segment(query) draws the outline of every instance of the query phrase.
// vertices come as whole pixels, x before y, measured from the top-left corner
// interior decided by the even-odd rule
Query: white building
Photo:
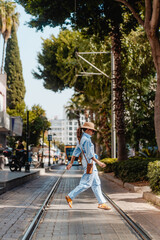
[[[76,145],[77,143],[77,135],[78,121],[76,120],[71,120],[67,119],[66,113],[64,116],[64,119],[58,119],[56,116],[55,118],[50,120],[51,124],[51,127],[50,134],[52,134],[53,138],[53,140],[61,142],[65,144],[66,145]],[[85,120],[84,116],[81,116],[80,121],[82,126],[84,124]]]
[[[6,106],[7,90],[6,92],[7,86],[7,75],[5,74],[0,74],[0,147],[6,148],[6,138],[8,135],[13,136],[22,136],[22,132],[23,124],[21,117],[16,116],[16,117],[8,115],[6,112]]]

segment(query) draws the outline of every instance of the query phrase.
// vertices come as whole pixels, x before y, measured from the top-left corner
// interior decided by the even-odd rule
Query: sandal
[[[70,208],[72,208],[72,200],[69,196],[65,196],[67,202]]]
[[[111,210],[111,207],[107,206],[106,203],[101,203],[103,204],[99,204],[98,207],[99,208],[105,210]]]

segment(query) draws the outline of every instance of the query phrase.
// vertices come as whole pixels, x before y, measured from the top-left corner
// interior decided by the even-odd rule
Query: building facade
[[[15,117],[9,116],[6,112],[6,89],[7,75],[5,74],[0,74],[0,147],[6,148],[6,137],[7,135],[14,136],[20,136],[22,135],[22,131],[23,123],[21,118],[19,117]]]
[[[51,127],[50,134],[52,134],[53,138],[53,140],[58,141],[61,143],[63,143],[66,145],[76,145],[77,143],[77,135],[78,121],[74,119],[75,120],[69,120],[65,114],[64,119],[60,119],[56,118],[50,120],[51,124]],[[80,120],[82,126],[85,121],[85,119],[83,115],[82,117],[81,115]]]

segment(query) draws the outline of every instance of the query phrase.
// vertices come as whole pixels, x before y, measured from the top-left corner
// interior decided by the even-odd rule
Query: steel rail
[[[134,230],[143,240],[151,240],[154,238],[151,238],[147,232],[140,226],[131,219],[117,204],[108,196],[103,192],[102,192],[104,196],[108,201],[119,213]]]
[[[41,219],[48,204],[54,192],[55,192],[59,185],[63,175],[66,170],[64,170],[62,174],[58,179],[54,185],[46,198],[41,207],[37,213],[33,220],[29,226],[27,230],[21,239],[22,240],[28,240],[32,239],[33,234],[34,234]]]

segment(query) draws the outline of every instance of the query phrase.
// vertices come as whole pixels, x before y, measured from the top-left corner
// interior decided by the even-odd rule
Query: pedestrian
[[[21,156],[21,154],[24,149],[24,146],[21,139],[20,141],[19,139],[18,144],[18,145],[16,149],[16,155]]]
[[[74,151],[72,156],[71,161],[67,166],[67,171],[71,168],[74,161],[77,156],[78,158],[81,153],[82,153],[82,162],[84,173],[81,178],[79,185],[74,189],[65,197],[71,209],[72,207],[72,200],[79,194],[91,187],[94,194],[98,201],[98,208],[106,210],[110,210],[111,208],[106,204],[106,200],[103,195],[102,192],[101,187],[101,183],[98,174],[96,163],[101,167],[103,168],[107,165],[106,164],[101,162],[97,159],[95,158],[94,147],[93,142],[92,144],[91,138],[95,131],[98,131],[94,128],[94,124],[91,122],[85,122],[81,128],[77,129],[77,136],[78,140],[77,145]],[[87,160],[89,164],[90,163],[93,163],[93,171],[90,175],[86,173],[87,169]]]

